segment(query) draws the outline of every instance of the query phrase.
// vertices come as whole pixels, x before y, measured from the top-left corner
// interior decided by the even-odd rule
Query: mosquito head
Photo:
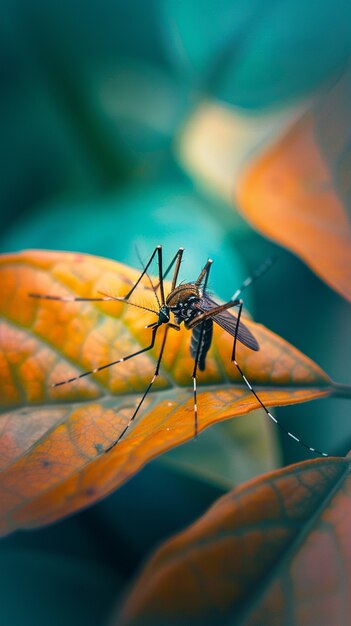
[[[167,305],[163,305],[160,307],[159,314],[158,325],[165,324],[163,323],[168,323],[170,319],[170,311],[168,306]]]

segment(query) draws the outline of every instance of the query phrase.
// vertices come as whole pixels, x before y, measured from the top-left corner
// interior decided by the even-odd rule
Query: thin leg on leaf
[[[152,333],[152,337],[151,342],[149,346],[127,356],[117,360],[83,373],[75,377],[56,383],[52,384],[51,387],[56,387],[71,383],[79,379],[87,376],[101,371],[116,364],[124,362],[140,354],[152,349],[154,346],[156,335],[159,327],[158,325],[153,328]]]
[[[150,390],[156,379],[159,374],[159,371],[163,355],[168,333],[169,328],[170,327],[166,326],[161,347],[155,371],[153,376],[150,382],[137,406],[134,412],[129,421],[123,430],[119,435],[116,441],[105,450],[105,453],[109,452],[112,449],[117,445],[131,426],[143,403]]]
[[[108,295],[101,297],[86,297],[66,296],[62,296],[50,295],[35,293],[28,293],[28,296],[33,298],[49,300],[55,301],[72,302],[99,302],[106,301],[117,300],[117,298]]]
[[[200,322],[201,326],[200,331],[194,362],[194,366],[192,375],[193,383],[194,412],[194,438],[196,438],[198,433],[198,417],[197,394],[197,372],[200,355],[202,347],[204,332],[205,324]],[[200,274],[196,282],[197,287],[204,281],[203,287],[203,291],[205,292],[208,282],[210,272],[212,264],[212,260],[209,258],[206,264]],[[199,320],[200,315],[195,318],[195,320]]]
[[[114,297],[109,295],[105,295],[102,297],[86,297],[64,296],[49,295],[34,293],[29,293],[28,295],[34,298],[67,302],[89,302],[118,301],[123,301],[127,302],[134,291],[144,276],[145,275],[155,256],[158,255],[159,267],[159,275],[162,276],[162,247],[157,245],[143,271],[136,282],[127,294],[122,297]],[[162,284],[161,295],[163,291],[163,286]],[[162,303],[164,303],[164,299],[163,297]],[[134,304],[133,304],[133,306],[139,306]]]
[[[242,300],[238,304],[238,313],[236,325],[236,332],[235,334],[231,359],[245,383],[248,388],[254,396],[269,418],[287,435],[293,439],[306,449],[311,452],[324,457],[328,457],[330,455],[328,453],[322,452],[317,449],[310,446],[304,442],[299,438],[285,428],[272,414],[267,408],[262,401],[251,384],[245,376],[236,359],[237,333],[239,326],[243,305]]]
[[[44,295],[46,294],[29,293],[28,296],[33,298],[49,300],[53,301],[72,302],[98,302],[117,301],[119,302],[124,301],[123,298],[113,296],[104,292],[100,291],[98,292],[102,294],[102,297],[84,297],[66,296]],[[158,312],[153,309],[133,303],[129,301],[125,301],[125,303],[131,306],[154,313],[158,316]]]
[[[193,395],[194,403],[193,401],[194,411],[194,437],[196,440],[198,433],[198,417],[197,394],[197,373],[199,358],[201,350],[204,331],[204,321],[201,325],[199,338],[198,339],[198,343],[196,353],[194,361],[194,366],[192,375],[193,383]]]

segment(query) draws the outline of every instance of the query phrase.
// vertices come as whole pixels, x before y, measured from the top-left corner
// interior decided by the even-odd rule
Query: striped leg
[[[116,441],[108,447],[104,452],[107,453],[117,445],[124,436],[129,429],[132,424],[152,386],[158,376],[161,363],[166,342],[169,328],[170,327],[166,326],[162,343],[156,367],[155,371],[151,380],[143,395],[136,408],[133,414],[128,422],[125,427],[119,435]],[[156,332],[153,333],[156,335]]]
[[[295,435],[286,429],[272,414],[267,408],[262,401],[251,384],[245,376],[236,359],[237,331],[234,339],[232,355],[231,359],[238,371],[243,380],[250,391],[254,396],[269,418],[287,435],[293,439],[297,442],[303,447],[309,451],[321,456],[326,457],[330,456],[326,452],[322,452],[308,445]],[[243,302],[240,300],[239,304],[237,322],[237,328],[238,330],[242,310],[243,306]]]
[[[36,293],[29,293],[28,295],[33,298],[50,300],[54,301],[71,302],[92,302],[115,301],[127,302],[131,305],[142,309],[151,311],[157,314],[157,311],[128,302],[130,297],[137,287],[144,276],[147,275],[147,271],[156,255],[158,256],[158,262],[160,283],[161,290],[162,304],[164,303],[163,284],[162,277],[163,273],[162,264],[162,246],[158,245],[154,250],[149,260],[138,279],[126,295],[122,297],[115,297],[108,294],[103,294],[103,297],[86,297],[64,296],[49,295]]]
[[[155,341],[156,336],[159,325],[158,325],[153,328],[152,333],[152,337],[151,342],[149,346],[127,356],[117,360],[83,373],[75,377],[56,383],[52,384],[51,387],[56,387],[71,383],[79,379],[89,375],[94,374],[114,365],[120,363],[124,362],[138,355],[148,351],[154,347]]]
[[[193,329],[192,338],[191,337],[192,347],[191,354],[193,355],[195,351],[193,374],[192,372],[193,386],[193,395],[194,417],[194,437],[196,440],[198,433],[198,417],[197,394],[197,371],[200,358],[200,354],[203,361],[203,368],[200,364],[200,369],[203,370],[205,369],[204,365],[204,361],[206,354],[203,356],[205,325],[209,323],[205,320]],[[211,336],[212,334],[212,321],[210,321],[211,327]],[[206,352],[210,349],[208,345]],[[197,335],[197,329],[199,329],[199,333]],[[196,334],[194,334],[196,329]]]
[[[172,282],[171,291],[173,291],[176,285],[177,280],[184,251],[184,248],[179,248],[169,265],[162,275],[162,283],[167,276],[174,265],[176,263],[175,269],[173,275]],[[159,276],[159,282],[155,285],[154,290],[157,290],[160,286],[161,280]]]
[[[248,277],[244,281],[240,288],[234,293],[231,299],[232,301],[237,300],[240,294],[256,280],[259,278],[269,270],[277,259],[273,256],[266,259],[264,263]]]
[[[192,330],[191,345],[191,355],[194,356],[194,366],[192,375],[193,383],[194,424],[194,437],[196,440],[198,433],[198,417],[197,394],[197,370],[200,362],[200,370],[205,370],[205,358],[211,344],[212,334],[212,329],[213,325],[212,320],[205,320],[194,325]],[[203,282],[203,293],[205,293],[213,260],[208,259],[195,284],[199,287]]]
[[[33,293],[29,293],[28,296],[33,298],[52,301],[71,302],[102,302],[113,301],[124,302],[130,306],[131,306],[154,313],[158,316],[158,312],[153,309],[133,303],[120,297],[113,296],[104,292],[100,291],[103,297],[87,297],[65,296],[60,296],[43,294]]]
[[[148,262],[144,268],[143,271],[134,285],[131,289],[121,300],[127,301],[130,297],[139,284],[142,279],[147,273],[147,271],[157,253],[158,261],[159,277],[160,283],[162,304],[164,304],[163,282],[162,279],[163,272],[162,265],[162,246],[158,245],[154,250]]]

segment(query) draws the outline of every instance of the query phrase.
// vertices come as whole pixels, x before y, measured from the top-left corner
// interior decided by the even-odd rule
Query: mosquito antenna
[[[150,276],[145,268],[145,265],[142,259],[139,249],[135,243],[135,250],[138,257],[140,263],[149,281],[152,290],[156,298],[159,309],[161,306],[158,296],[157,291],[154,285]]]
[[[158,311],[156,311],[153,309],[131,302],[128,300],[124,300],[124,298],[122,297],[113,296],[107,293],[102,291],[98,291],[98,293],[102,294],[104,296],[103,301],[115,301],[122,302],[125,304],[136,307],[137,308],[151,312],[157,315],[158,315]]]
[[[260,398],[251,384],[246,377],[238,363],[236,359],[237,334],[238,330],[243,306],[243,301],[239,302],[238,314],[236,324],[236,330],[234,340],[232,355],[231,359],[238,371],[243,380],[250,391],[254,396],[267,415],[284,433],[297,442],[303,447],[309,451],[321,456],[326,457],[330,454],[321,451],[309,445],[292,433],[279,422],[268,409]]]

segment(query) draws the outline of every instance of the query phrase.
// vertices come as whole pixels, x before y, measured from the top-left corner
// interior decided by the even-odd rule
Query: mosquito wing
[[[213,320],[227,332],[235,338],[237,323],[237,318],[234,314],[229,312],[229,310],[225,310],[213,316]],[[257,341],[248,328],[240,321],[237,332],[237,339],[244,345],[252,350],[257,351],[260,349]],[[203,312],[207,312],[219,305],[207,295],[203,295],[199,307]]]

